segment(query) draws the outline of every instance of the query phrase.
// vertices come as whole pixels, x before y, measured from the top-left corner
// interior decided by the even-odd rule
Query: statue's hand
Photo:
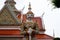
[[[33,32],[35,32],[34,28],[32,31]]]
[[[33,30],[32,28],[29,28],[28,31],[29,34],[31,34]]]
[[[22,34],[26,34],[26,31],[24,31],[20,33],[20,34],[24,35]]]

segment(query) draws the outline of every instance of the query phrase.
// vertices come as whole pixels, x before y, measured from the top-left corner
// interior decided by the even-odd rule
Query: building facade
[[[35,17],[33,12],[31,11],[32,7],[31,9],[31,4],[29,2],[28,12],[26,14],[22,14],[23,9],[22,11],[17,10],[15,7],[16,2],[13,0],[6,0],[5,3],[4,7],[1,9],[0,14],[0,40],[53,40],[53,37],[49,36],[50,35],[45,34],[45,27],[43,26],[43,22],[41,17]]]

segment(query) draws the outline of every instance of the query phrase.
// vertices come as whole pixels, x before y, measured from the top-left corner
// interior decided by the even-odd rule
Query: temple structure
[[[46,31],[43,25],[43,22],[41,17],[35,17],[33,12],[31,11],[32,7],[31,9],[31,4],[29,2],[28,12],[26,14],[22,14],[22,11],[18,11],[15,7],[16,2],[13,0],[6,0],[5,3],[4,7],[1,9],[0,14],[0,40],[54,40],[52,39],[54,38],[49,35],[45,34],[45,30]]]

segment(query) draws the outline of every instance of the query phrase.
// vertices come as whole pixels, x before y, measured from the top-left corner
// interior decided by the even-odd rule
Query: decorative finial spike
[[[44,12],[41,17],[43,17],[45,13],[46,12]]]
[[[53,37],[55,37],[55,33],[53,28]]]
[[[31,3],[29,1],[29,6],[28,10],[31,10]]]

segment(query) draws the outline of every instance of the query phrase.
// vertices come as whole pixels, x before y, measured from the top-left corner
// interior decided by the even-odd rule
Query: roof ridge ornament
[[[29,1],[29,6],[28,10],[31,10],[31,3]]]

